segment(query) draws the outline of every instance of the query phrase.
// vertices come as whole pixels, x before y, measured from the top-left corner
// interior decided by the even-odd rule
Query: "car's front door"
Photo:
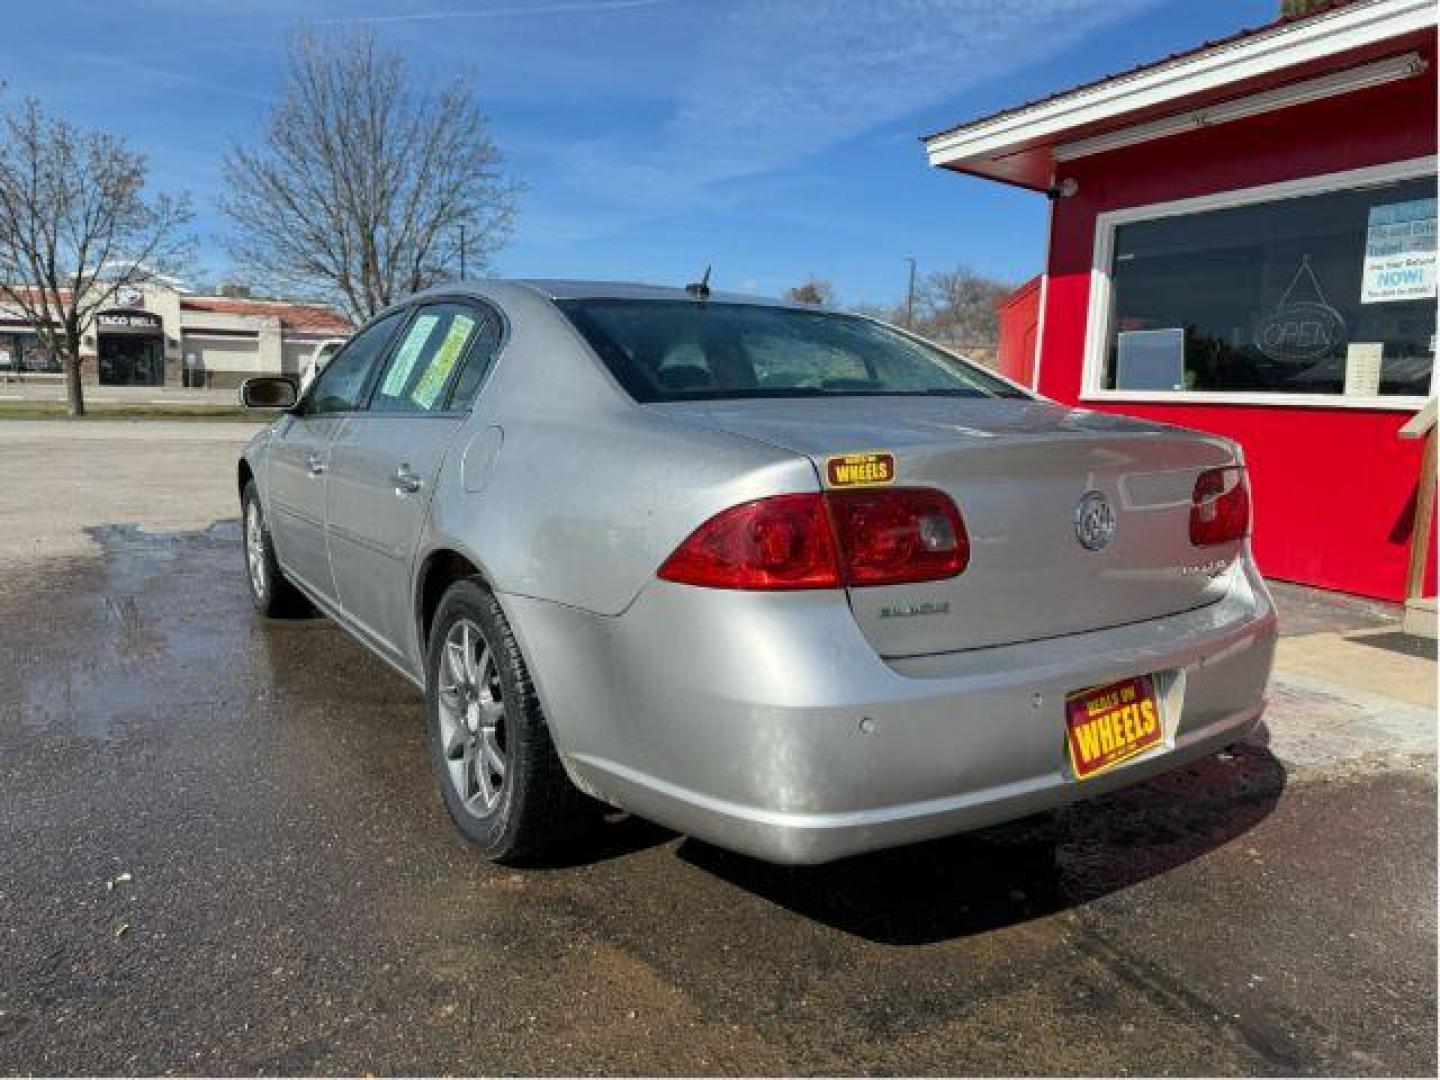
[[[489,365],[499,340],[499,317],[476,301],[430,302],[419,307],[374,383],[367,409],[350,416],[332,443],[327,515],[330,556],[340,606],[352,623],[405,667],[416,661],[410,584],[418,540],[445,457],[467,415],[478,377]]]
[[[293,412],[279,420],[266,447],[266,510],[278,559],[288,575],[323,600],[334,601],[335,593],[325,534],[326,495],[332,441],[347,417],[360,405],[372,370],[405,316],[397,311],[359,332],[328,366]]]

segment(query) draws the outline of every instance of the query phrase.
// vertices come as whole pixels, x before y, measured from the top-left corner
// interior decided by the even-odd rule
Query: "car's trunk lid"
[[[1224,592],[1222,569],[1232,561],[1239,546],[1197,549],[1189,541],[1190,498],[1198,472],[1235,460],[1225,441],[1164,426],[1026,400],[884,397],[672,403],[648,407],[672,417],[770,443],[810,457],[825,484],[827,458],[853,453],[886,452],[895,456],[894,485],[936,487],[952,496],[962,513],[971,544],[970,566],[957,578],[913,584],[849,589],[850,603],[861,629],[879,654],[896,657],[960,650],[1098,629],[1186,611],[1216,601]],[[1115,513],[1114,536],[1097,551],[1083,546],[1076,523],[1077,506],[1089,492],[1099,492]]]

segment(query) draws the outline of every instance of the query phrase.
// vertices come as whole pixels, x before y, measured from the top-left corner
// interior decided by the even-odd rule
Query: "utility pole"
[[[910,255],[907,259],[909,266],[909,274],[906,305],[906,329],[913,330],[916,269],[916,258]]]
[[[460,281],[466,280],[466,244],[465,227],[463,223],[459,227]]]

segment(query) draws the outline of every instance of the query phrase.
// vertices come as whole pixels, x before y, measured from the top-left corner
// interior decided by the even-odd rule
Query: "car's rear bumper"
[[[524,647],[561,753],[578,783],[611,802],[694,836],[776,862],[811,863],[981,827],[1144,780],[1235,742],[1259,721],[1273,654],[1276,618],[1270,598],[1253,568],[1238,567],[1226,599],[1202,609],[1135,624],[1040,641],[886,662],[866,644],[842,596],[826,593],[759,594],[698,589],[657,582],[623,615],[603,618],[560,605],[511,596],[502,598]],[[1065,751],[1064,698],[1071,691],[1141,674],[1154,674],[1162,700],[1164,741],[1159,748],[1089,780],[1075,780]]]

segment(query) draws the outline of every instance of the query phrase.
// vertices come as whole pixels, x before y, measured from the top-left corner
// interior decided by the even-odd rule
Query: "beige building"
[[[122,289],[82,337],[81,379],[88,384],[205,387],[233,387],[252,375],[299,375],[318,343],[348,336],[352,327],[334,309],[320,304],[232,295],[199,296],[169,284],[154,281]],[[42,353],[35,335],[18,313],[0,304],[0,374],[58,374],[58,364]]]

